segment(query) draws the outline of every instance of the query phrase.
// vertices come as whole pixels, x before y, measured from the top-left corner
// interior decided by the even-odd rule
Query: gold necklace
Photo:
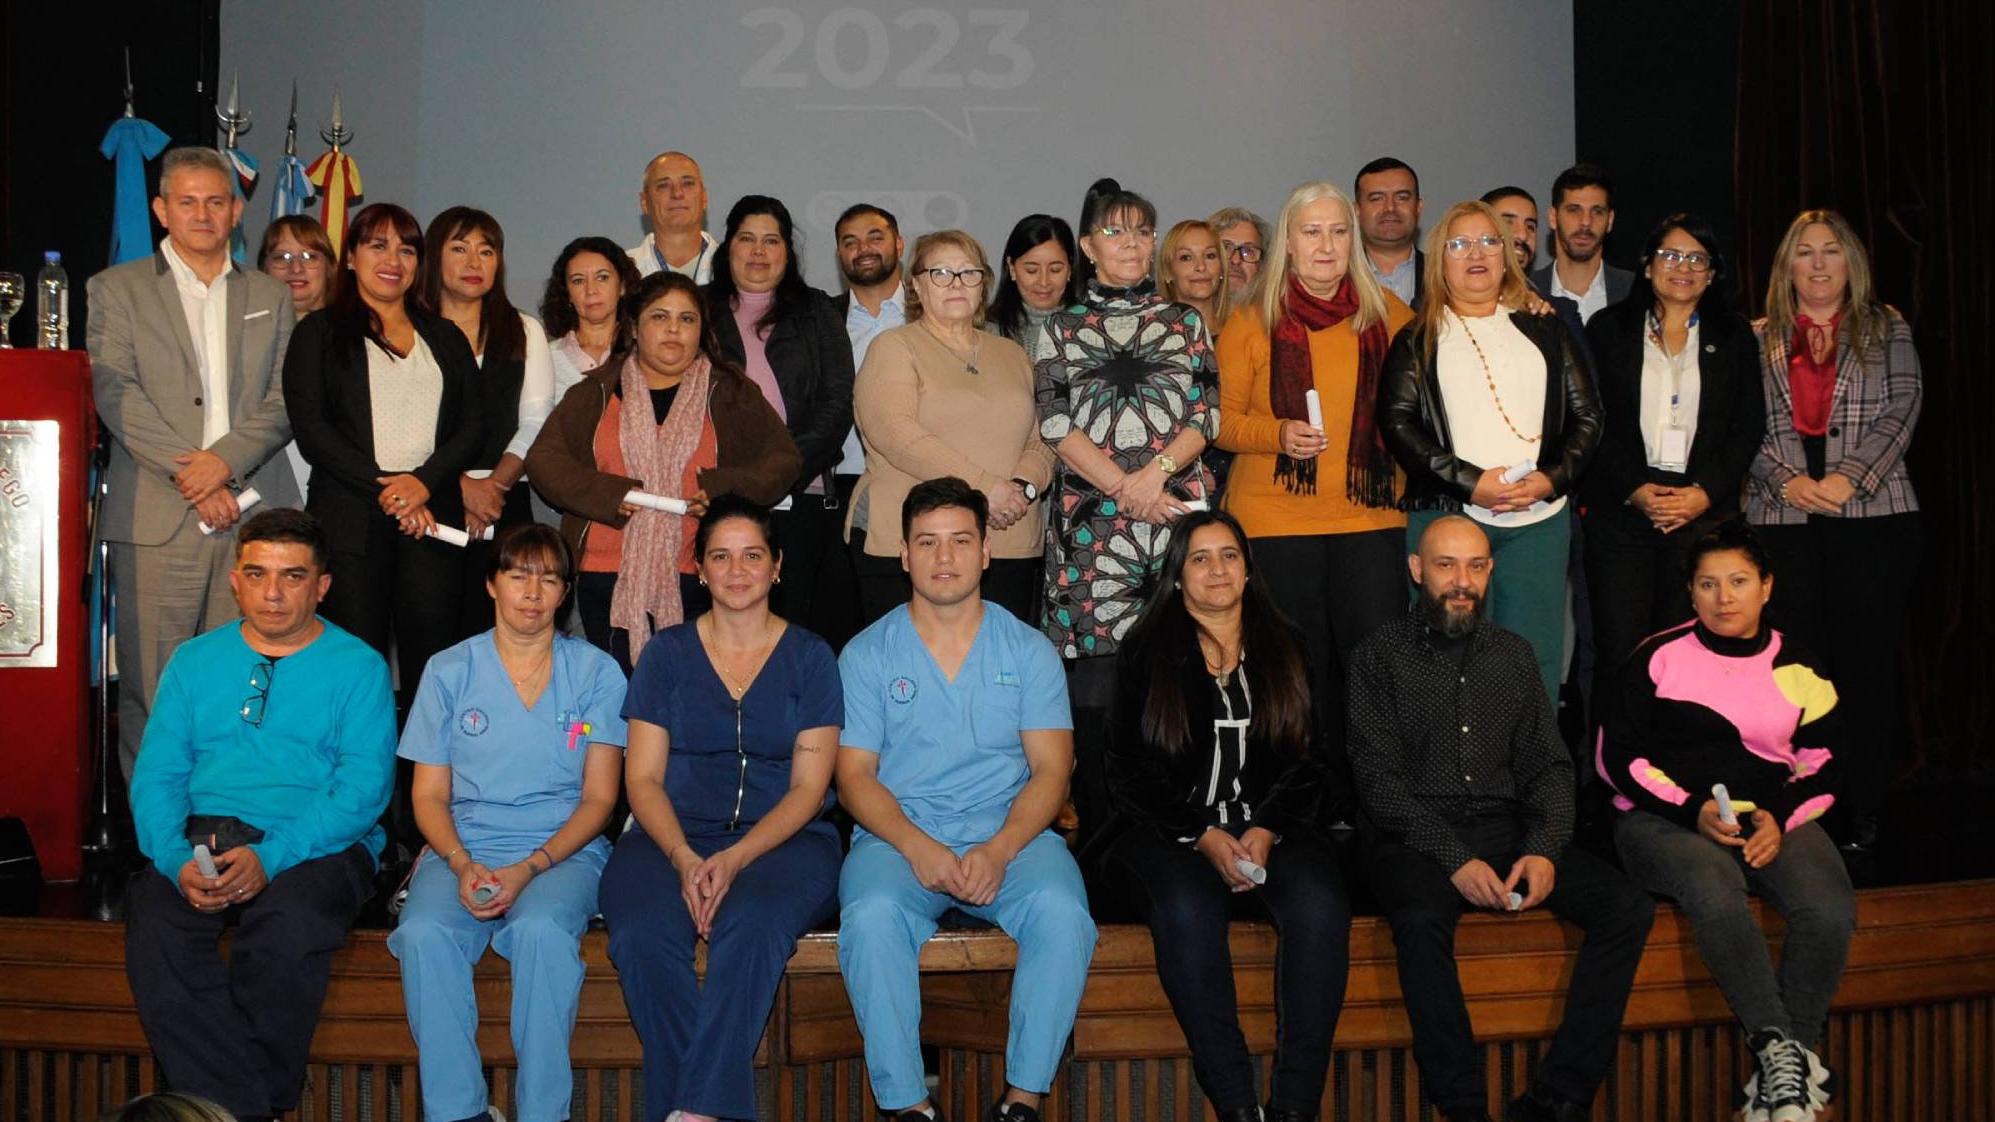
[[[733,697],[739,700],[752,685],[755,676],[773,647],[776,636],[769,633],[774,630],[770,622],[765,622],[765,640],[749,663],[750,671],[746,680],[738,682],[722,661],[724,655],[712,626],[708,624],[707,638],[712,645],[714,656],[711,660],[718,675]]]
[[[983,332],[972,330],[975,336],[969,357],[965,359],[955,346],[942,336],[940,332],[927,324],[927,316],[922,321],[925,330],[954,357],[963,363],[966,372],[973,375],[978,374],[977,360],[980,356]]]
[[[1460,323],[1464,334],[1469,340],[1482,367],[1489,391],[1501,418],[1515,437],[1527,443],[1538,443],[1542,438],[1542,433],[1528,437],[1521,433],[1507,413],[1497,388],[1490,365],[1467,323],[1466,317],[1461,317],[1457,312],[1456,317]]]
[[[524,674],[517,675],[513,674],[511,666],[505,666],[509,676],[518,689],[525,689],[531,681],[539,676],[551,663],[552,646],[550,645],[533,666]],[[502,665],[506,664],[502,655]]]

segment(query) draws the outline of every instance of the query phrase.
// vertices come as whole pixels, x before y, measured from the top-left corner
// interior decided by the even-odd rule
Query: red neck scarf
[[[1308,421],[1306,394],[1315,384],[1308,332],[1332,328],[1358,312],[1358,302],[1352,279],[1347,275],[1329,299],[1313,296],[1292,273],[1286,287],[1285,312],[1271,334],[1270,395],[1272,410],[1278,418]],[[1346,497],[1369,508],[1393,507],[1393,462],[1376,428],[1375,411],[1380,375],[1389,341],[1386,324],[1377,321],[1360,332],[1356,395],[1350,425],[1346,464]],[[1277,459],[1275,476],[1292,493],[1316,493],[1316,459],[1297,461],[1282,453]]]
[[[1794,334],[1790,342],[1788,369],[1793,424],[1796,431],[1805,436],[1821,437],[1827,434],[1837,378],[1838,334],[1841,316],[1839,312],[1826,324],[1816,323],[1804,315],[1797,315]],[[1814,357],[1817,348],[1823,352],[1819,361]]]

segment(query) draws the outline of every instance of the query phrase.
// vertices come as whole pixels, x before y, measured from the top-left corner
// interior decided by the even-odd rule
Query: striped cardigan
[[[1858,356],[1845,334],[1838,349],[1836,385],[1825,442],[1826,470],[1845,475],[1856,490],[1843,509],[1844,517],[1870,517],[1918,511],[1919,507],[1903,458],[1918,418],[1923,393],[1920,367],[1908,322],[1894,309],[1887,307],[1885,339]],[[1770,336],[1765,318],[1752,325],[1759,339],[1766,423],[1761,445],[1748,476],[1746,516],[1753,525],[1798,525],[1807,522],[1808,512],[1786,505],[1780,491],[1790,479],[1807,473],[1802,436],[1795,430],[1789,380],[1789,339]]]

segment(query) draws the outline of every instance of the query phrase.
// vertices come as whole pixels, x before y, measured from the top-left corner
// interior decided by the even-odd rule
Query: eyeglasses
[[[326,254],[310,250],[300,251],[280,251],[272,254],[269,259],[273,263],[288,269],[293,266],[306,267],[323,262],[326,258]]]
[[[1249,243],[1242,243],[1222,242],[1222,250],[1228,258],[1250,264],[1259,262],[1263,255],[1263,250],[1261,246]]]
[[[1108,225],[1096,228],[1095,232],[1097,236],[1110,241],[1118,240],[1126,236],[1132,236],[1139,241],[1153,241],[1157,233],[1153,226],[1124,227]]]
[[[1455,259],[1463,259],[1472,255],[1472,251],[1479,247],[1483,255],[1494,254],[1501,254],[1505,241],[1504,237],[1494,234],[1487,234],[1476,237],[1459,236],[1445,240],[1443,247],[1449,257]]]
[[[954,286],[960,282],[963,286],[973,288],[981,286],[989,275],[990,271],[986,269],[973,267],[960,270],[954,270],[943,267],[933,267],[921,271],[935,287],[945,288]]]
[[[1701,273],[1711,269],[1712,259],[1710,255],[1697,251],[1684,252],[1670,247],[1657,250],[1652,257],[1666,268],[1679,268],[1695,273]]]
[[[266,660],[254,664],[248,683],[255,692],[243,700],[238,714],[244,722],[259,728],[263,722],[269,694],[274,676],[275,660]]]

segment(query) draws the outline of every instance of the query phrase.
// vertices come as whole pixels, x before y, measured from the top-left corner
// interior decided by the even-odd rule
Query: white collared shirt
[[[1694,322],[1689,326],[1685,345],[1672,362],[1653,333],[1645,328],[1639,404],[1641,429],[1647,464],[1660,470],[1684,471],[1687,464],[1666,464],[1661,458],[1663,431],[1672,426],[1684,429],[1683,448],[1686,455],[1695,435],[1701,393],[1700,358],[1700,327]]]
[[[235,266],[231,263],[205,285],[174,249],[168,237],[160,242],[160,249],[173,276],[194,348],[203,387],[203,421],[201,447],[206,449],[227,434],[231,428],[226,281]]]
[[[1596,259],[1598,265],[1594,277],[1585,294],[1573,293],[1563,285],[1555,258],[1551,271],[1550,297],[1562,297],[1571,300],[1577,305],[1582,324],[1589,322],[1593,315],[1605,308],[1608,303],[1605,262]]]
[[[846,326],[852,349],[855,374],[863,365],[872,341],[882,333],[906,323],[905,300],[905,284],[904,279],[883,302],[877,316],[868,311],[856,295],[850,295]],[[863,446],[855,425],[843,443],[841,460],[833,470],[836,475],[862,475],[865,467]]]
[[[713,261],[720,243],[703,229],[700,233],[702,247],[698,254],[683,267],[674,267],[665,262],[662,253],[658,250],[655,235],[648,233],[642,242],[625,250],[636,266],[641,278],[667,269],[691,277],[698,285],[707,285],[711,280]]]

